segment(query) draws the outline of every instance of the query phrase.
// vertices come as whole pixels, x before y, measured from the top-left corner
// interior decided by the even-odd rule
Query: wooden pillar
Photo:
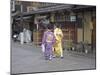
[[[84,43],[84,21],[85,23],[84,18],[84,10],[82,13],[82,19],[83,17],[82,23],[82,27],[83,31],[82,35],[83,33],[83,37],[82,42]],[[82,53],[84,50],[84,44],[82,46]]]

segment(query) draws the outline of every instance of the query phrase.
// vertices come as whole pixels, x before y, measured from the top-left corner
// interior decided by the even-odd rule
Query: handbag
[[[42,48],[42,52],[46,51],[45,50],[45,47],[43,43],[41,46]]]

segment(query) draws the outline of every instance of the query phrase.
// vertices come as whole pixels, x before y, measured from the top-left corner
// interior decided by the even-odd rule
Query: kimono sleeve
[[[52,44],[53,43],[54,44],[56,40],[55,36],[52,32],[53,38]]]

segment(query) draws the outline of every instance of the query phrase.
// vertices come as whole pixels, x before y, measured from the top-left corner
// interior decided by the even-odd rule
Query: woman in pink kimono
[[[45,48],[44,53],[44,55],[46,60],[51,60],[53,55],[53,46],[55,42],[55,40],[54,33],[50,30],[52,29],[50,25],[48,25],[47,29],[44,33],[42,41],[42,46],[43,44]]]

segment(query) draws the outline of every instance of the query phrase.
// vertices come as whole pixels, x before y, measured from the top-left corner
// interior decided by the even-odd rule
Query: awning
[[[23,12],[23,15],[29,15],[41,13],[45,13],[50,12],[64,10],[69,10],[67,11],[72,10],[74,10],[86,8],[93,7],[89,5],[77,5],[65,4],[61,4],[63,5],[59,5],[48,7],[37,9],[36,11],[28,12]]]
[[[43,13],[56,11],[60,10],[67,9],[67,10],[72,8],[74,6],[70,5],[55,5],[57,6],[53,6],[45,8],[38,9],[35,11],[29,12],[25,12],[22,14],[27,15],[28,15],[31,14],[29,15],[34,14]]]

